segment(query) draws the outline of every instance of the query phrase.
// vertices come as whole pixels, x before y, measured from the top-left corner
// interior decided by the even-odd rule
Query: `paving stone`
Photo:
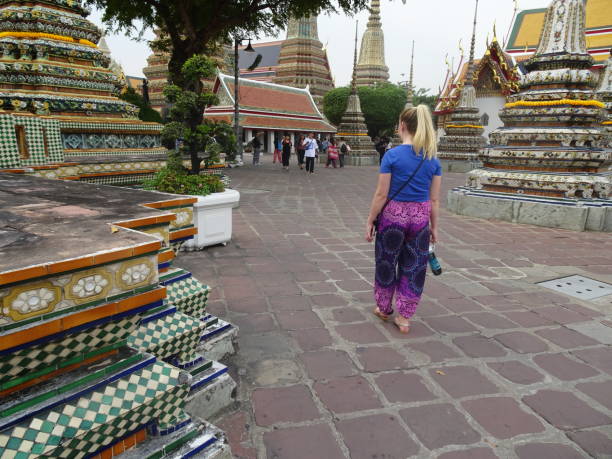
[[[592,321],[567,325],[567,327],[584,334],[594,339],[603,344],[612,345],[612,331],[609,326],[597,320]]]
[[[491,449],[487,448],[474,448],[469,450],[453,451],[445,453],[438,456],[437,459],[500,459]]]
[[[350,323],[351,322],[360,322],[364,320],[364,315],[355,309],[343,308],[335,309],[332,312],[333,319],[338,322]]]
[[[509,397],[491,397],[461,402],[462,405],[475,420],[488,432],[496,438],[501,439],[507,439],[524,434],[533,434],[545,431],[544,427],[536,417],[524,411],[514,399]]]
[[[520,331],[516,331],[514,332],[510,332],[494,336],[495,339],[508,348],[522,354],[543,352],[549,349],[545,342],[534,336],[528,333]]]
[[[433,400],[437,398],[425,385],[421,377],[415,373],[394,372],[392,373],[386,373],[376,377],[375,381],[377,385],[383,393],[389,402],[393,403],[398,402],[420,402]]]
[[[423,338],[434,336],[435,332],[433,331],[422,322],[418,320],[410,320],[410,330],[408,334],[404,334],[399,331],[398,327],[393,324],[391,320],[387,322],[382,324],[387,331],[392,335],[392,339],[413,340],[417,340]]]
[[[473,323],[486,329],[507,329],[518,328],[517,324],[509,320],[498,314],[487,312],[481,312],[479,313],[473,313],[463,314],[462,317],[467,319]]]
[[[554,322],[550,320],[539,315],[532,311],[509,311],[504,313],[505,316],[522,327],[528,328],[532,328],[545,326],[554,325]]]
[[[432,301],[426,300],[422,300],[419,305],[417,310],[419,317],[425,318],[426,317],[431,317],[447,315],[451,312],[443,307]]]
[[[562,325],[566,324],[582,322],[590,320],[589,318],[578,313],[567,309],[561,306],[552,306],[539,308],[534,312],[554,322]]]
[[[316,458],[343,459],[344,456],[329,427],[323,423],[309,426],[280,429],[265,433],[263,437],[268,459],[309,459]]]
[[[545,338],[560,347],[567,349],[571,349],[579,347],[596,345],[600,343],[580,333],[562,326],[561,327],[539,330],[535,333]]]
[[[303,272],[298,274],[297,282],[313,282],[317,281],[319,282],[326,281],[331,278],[326,274],[322,272]]]
[[[248,314],[232,315],[230,318],[233,323],[239,327],[241,334],[253,334],[276,330],[277,326],[273,318],[272,314],[266,313],[262,313],[260,314]]]
[[[612,458],[612,440],[609,427],[608,428],[608,435],[605,434],[597,430],[586,431],[568,432],[568,437],[579,445],[584,450],[594,458],[601,459],[607,459]]]
[[[348,304],[347,300],[340,295],[332,294],[324,294],[320,295],[316,295],[310,296],[310,299],[314,305],[321,307],[329,307],[344,306]]]
[[[269,298],[270,306],[272,311],[295,310],[311,310],[312,306],[308,297],[299,295],[291,295],[287,296],[273,296]]]
[[[392,415],[380,414],[344,420],[336,422],[336,427],[343,437],[349,450],[351,459],[396,458],[407,458],[419,452],[419,446],[410,438],[405,430],[400,424],[398,418]]]
[[[267,302],[265,298],[253,297],[255,298],[245,298],[234,300],[227,300],[227,309],[232,312],[255,314],[269,311]]]
[[[440,300],[441,305],[453,312],[460,314],[461,313],[478,311],[482,311],[485,309],[483,307],[474,301],[467,298],[454,298],[452,299],[448,299]]]
[[[460,316],[452,315],[450,316],[434,317],[425,319],[426,324],[435,330],[444,333],[448,333],[452,334],[457,333],[467,333],[477,331],[476,328]]]
[[[339,281],[335,284],[342,290],[348,292],[359,292],[364,291],[371,292],[373,288],[371,284],[365,281],[361,280],[347,280],[343,281]]]
[[[300,422],[319,418],[320,414],[314,403],[312,396],[308,387],[301,385],[296,385],[287,387],[255,389],[252,394],[256,423],[261,426],[269,426],[283,422]]]
[[[346,413],[363,410],[378,408],[382,406],[378,398],[366,379],[361,376],[353,376],[351,377],[339,378],[323,382],[319,382],[315,383],[314,388],[317,394],[325,406],[335,413]]]
[[[453,339],[453,343],[461,349],[467,355],[471,357],[483,358],[490,357],[502,357],[507,354],[506,350],[502,347],[494,340],[492,338],[488,338],[481,335],[471,335],[469,336],[463,336]]]
[[[475,367],[469,366],[444,366],[431,369],[429,372],[432,378],[450,395],[455,398],[488,394],[494,394],[499,392],[499,389]]]
[[[302,354],[300,357],[304,364],[307,372],[313,380],[317,380],[330,379],[352,375],[356,373],[356,369],[352,361],[346,352],[335,350],[317,350],[319,351]]]
[[[612,375],[612,347],[607,346],[606,347],[602,347],[580,350],[570,352],[581,360],[582,360],[599,370]]]
[[[534,384],[543,380],[544,376],[537,371],[537,370],[518,361],[508,361],[504,362],[494,362],[488,363],[488,366],[501,375],[501,376],[514,383],[525,385]]]
[[[401,410],[400,414],[404,420],[422,443],[429,449],[436,449],[444,447],[448,445],[467,445],[475,443],[479,441],[481,437],[469,424],[463,415],[452,404],[438,404],[436,405],[427,405]]]
[[[564,381],[570,381],[594,376],[600,373],[591,367],[583,363],[573,360],[562,354],[542,354],[534,357],[533,360],[538,366],[550,374]]]
[[[576,385],[576,388],[612,411],[612,380],[606,380],[608,381],[597,382],[581,383]]]
[[[526,444],[515,447],[515,451],[519,459],[531,459],[535,458],[540,459],[582,459],[583,455],[579,453],[576,449],[566,445],[550,443],[529,443],[531,444]]]
[[[295,330],[313,328],[319,328],[323,327],[323,324],[315,313],[310,311],[282,311],[276,313],[276,316],[281,328],[288,330]]]
[[[524,306],[517,301],[513,300],[513,298],[502,295],[482,295],[475,298],[477,302],[490,308],[499,311],[525,310]]]
[[[408,348],[412,349],[427,355],[432,363],[441,362],[446,360],[460,357],[459,353],[449,346],[438,341],[432,341],[412,343],[408,345]]]
[[[291,334],[297,342],[300,347],[303,351],[309,351],[318,349],[332,345],[332,339],[327,329],[321,328],[317,328],[315,329],[296,330],[291,332]]]
[[[542,390],[533,395],[523,397],[523,401],[549,422],[560,429],[567,430],[579,429],[607,424],[612,422],[610,417],[596,410],[578,398],[573,393],[551,390]]]
[[[218,422],[217,425],[226,435],[233,455],[235,459],[256,459],[256,452],[254,448],[249,446],[249,434],[250,424],[245,411],[239,411],[224,417],[222,421]]]
[[[376,372],[392,370],[405,369],[409,367],[405,357],[397,352],[396,350],[390,347],[358,347],[356,350],[357,355],[366,372]]]
[[[337,333],[345,339],[354,343],[361,344],[367,344],[387,342],[388,340],[376,326],[371,323],[363,323],[361,324],[357,324],[343,325],[336,327]]]

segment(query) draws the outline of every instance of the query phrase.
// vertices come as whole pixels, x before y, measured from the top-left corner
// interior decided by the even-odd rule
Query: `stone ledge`
[[[449,191],[447,209],[452,212],[460,215],[488,219],[494,219],[516,223],[527,224],[546,227],[566,229],[576,231],[595,231],[612,232],[612,207],[604,204],[596,206],[584,205],[581,201],[556,200],[547,198],[512,196],[502,196],[475,190],[471,191],[461,188],[456,188]]]

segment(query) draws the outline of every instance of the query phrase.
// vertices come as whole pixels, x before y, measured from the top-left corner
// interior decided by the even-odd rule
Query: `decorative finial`
[[[474,58],[475,48],[476,32],[477,22],[478,4],[479,0],[476,0],[475,4],[475,8],[473,28],[473,32],[471,41],[470,56],[469,55],[468,71],[466,77],[466,84],[472,85],[472,81],[474,72]]]
[[[409,81],[407,87],[407,100],[405,108],[413,108],[414,88],[413,84],[414,68],[414,52],[415,42],[413,39],[412,48],[411,63],[410,70],[410,74]]]
[[[356,94],[357,90],[356,78],[357,60],[357,56],[358,34],[358,21],[356,21],[355,43],[354,54],[354,59],[353,72],[351,86],[351,92],[352,94]]]

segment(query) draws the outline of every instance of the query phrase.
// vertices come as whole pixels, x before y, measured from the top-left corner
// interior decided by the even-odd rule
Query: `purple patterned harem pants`
[[[407,202],[391,201],[379,217],[375,246],[375,258],[376,262],[375,279],[375,300],[380,311],[386,314],[392,314],[392,301],[395,293],[397,310],[404,318],[410,318],[415,314],[423,289],[427,268],[430,238],[429,223],[431,208],[431,202]]]

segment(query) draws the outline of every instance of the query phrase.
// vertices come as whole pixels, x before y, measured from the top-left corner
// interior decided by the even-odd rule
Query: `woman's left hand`
[[[375,230],[373,221],[368,221],[366,227],[366,235],[365,237],[367,242],[372,242],[374,238],[374,234]]]

